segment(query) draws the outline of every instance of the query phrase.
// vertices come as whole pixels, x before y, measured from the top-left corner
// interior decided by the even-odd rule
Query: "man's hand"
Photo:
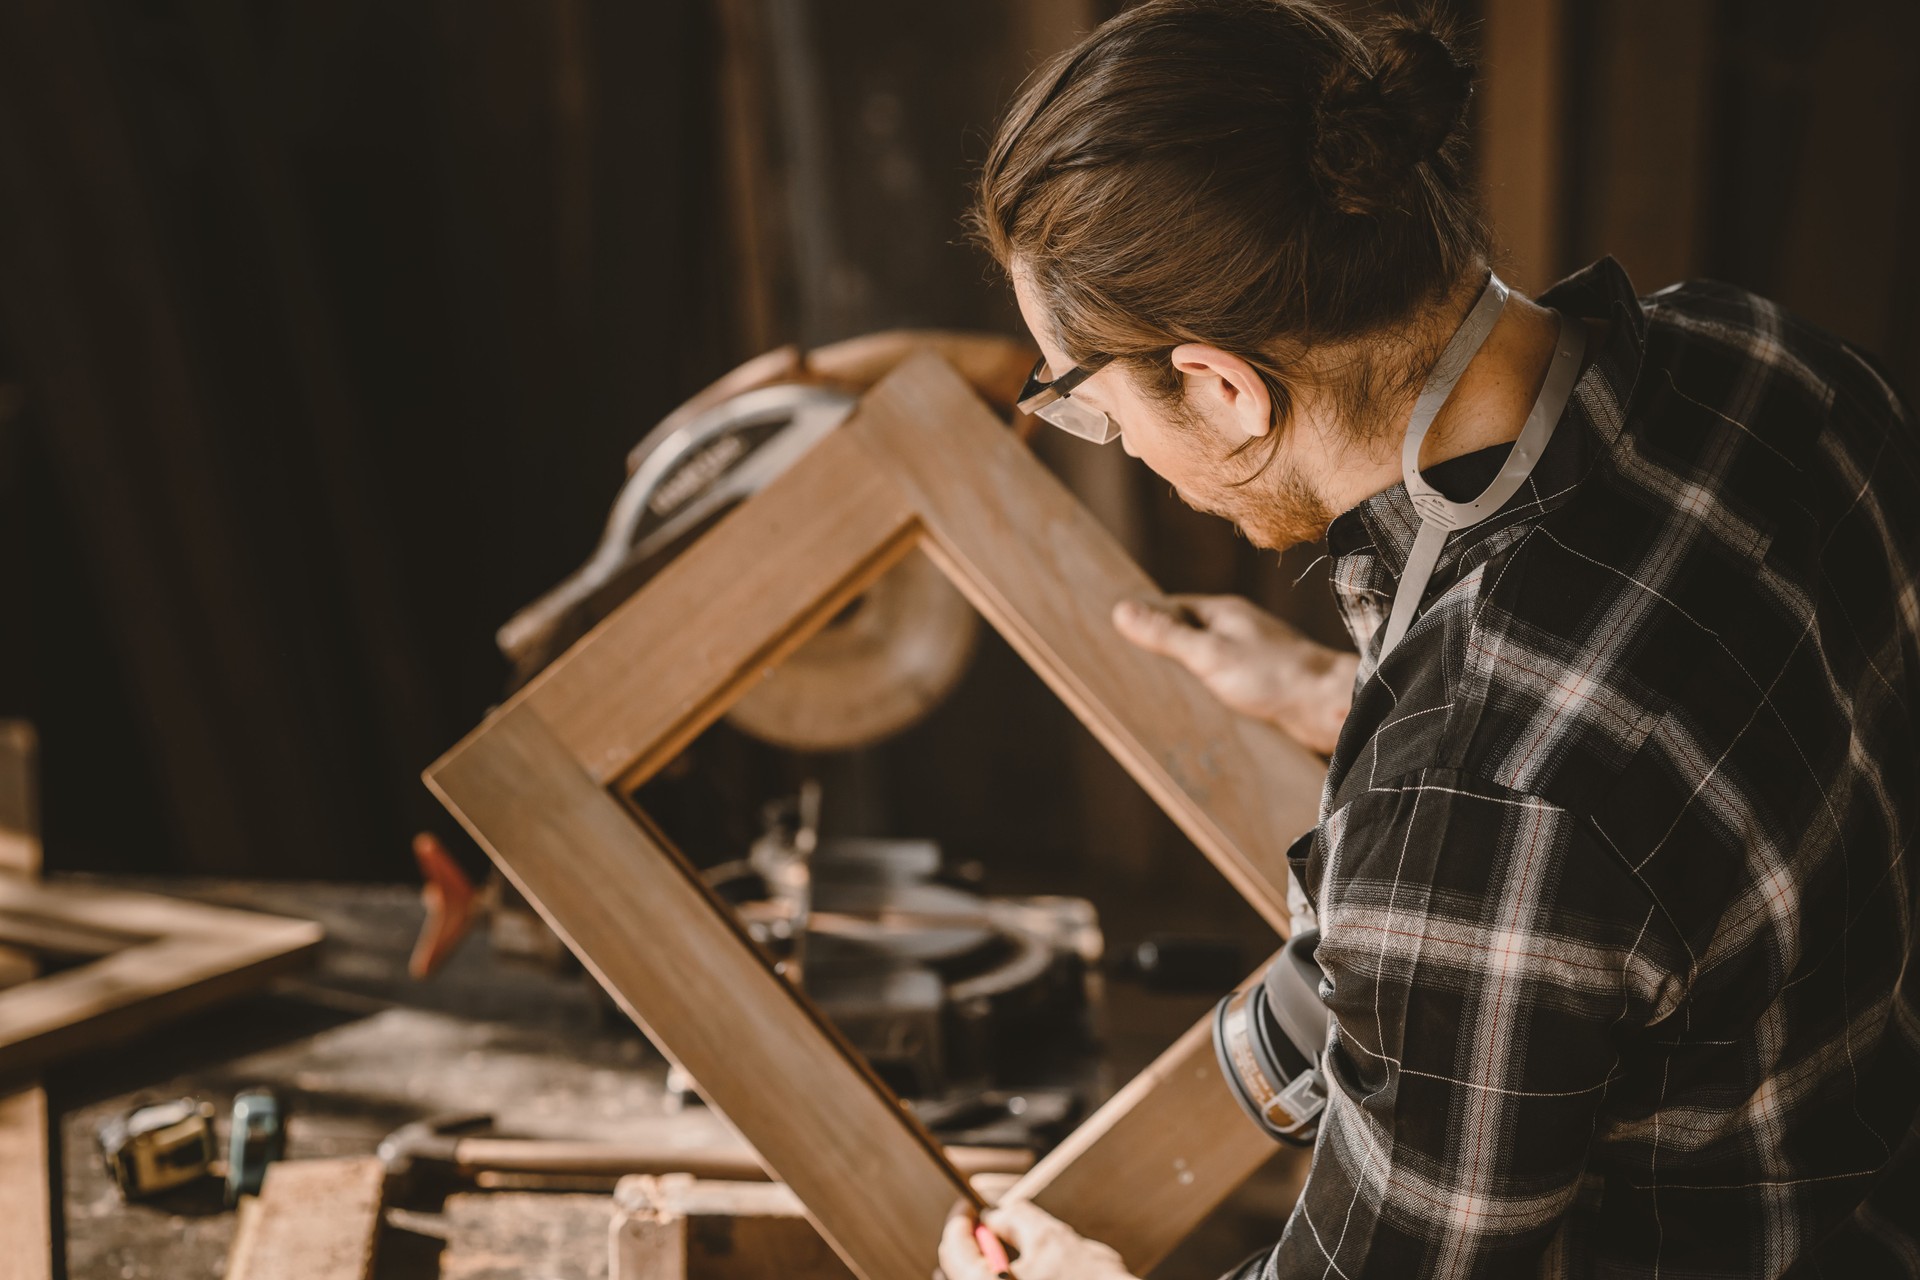
[[[1174,659],[1198,677],[1227,706],[1243,714],[1272,723],[1314,751],[1330,755],[1350,709],[1358,656],[1315,644],[1287,624],[1236,596],[1176,596],[1163,603],[1124,601],[1113,609],[1114,626],[1125,638],[1141,648]]]
[[[1003,1241],[1018,1252],[1011,1274],[1018,1280],[1135,1280],[1113,1248],[1081,1237],[1066,1225],[1030,1203],[1016,1202],[985,1211],[981,1219]],[[949,1215],[939,1247],[940,1274],[947,1280],[996,1280],[996,1274],[980,1250],[973,1233],[976,1222],[971,1206],[963,1202]]]

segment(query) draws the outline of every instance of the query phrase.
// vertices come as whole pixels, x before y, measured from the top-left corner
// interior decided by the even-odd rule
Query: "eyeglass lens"
[[[1053,426],[1096,444],[1107,444],[1120,435],[1119,429],[1104,412],[1081,404],[1070,398],[1060,398],[1045,405],[1036,410],[1036,415]]]

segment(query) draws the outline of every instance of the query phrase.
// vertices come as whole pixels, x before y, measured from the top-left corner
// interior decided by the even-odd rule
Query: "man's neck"
[[[1517,439],[1552,361],[1558,330],[1557,314],[1516,293],[1511,296],[1488,340],[1467,366],[1453,392],[1433,422],[1421,447],[1420,465],[1423,471],[1447,460]],[[1397,429],[1387,436],[1390,447],[1377,447],[1362,458],[1349,461],[1328,478],[1326,497],[1328,510],[1343,512],[1402,481],[1401,450],[1412,407],[1412,399],[1396,413]]]

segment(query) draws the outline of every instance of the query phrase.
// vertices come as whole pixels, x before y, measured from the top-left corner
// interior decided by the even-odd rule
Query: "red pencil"
[[[985,1258],[999,1280],[1011,1280],[1010,1262],[1005,1247],[991,1229],[984,1224],[976,1224],[974,1228],[975,1239]]]

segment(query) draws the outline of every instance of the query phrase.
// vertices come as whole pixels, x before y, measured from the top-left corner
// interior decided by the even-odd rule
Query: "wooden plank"
[[[856,442],[835,431],[752,501],[725,519],[519,693],[507,707],[530,701],[570,751],[602,782],[618,777],[630,787],[668,761],[755,681],[907,553],[913,542],[912,515],[889,480],[864,462]]]
[[[623,1178],[615,1192],[609,1244],[610,1280],[767,1280],[848,1280],[852,1274],[827,1246],[806,1217],[805,1207],[789,1187],[778,1184],[698,1180],[686,1175]]]
[[[1305,1161],[1311,1153],[1281,1147],[1252,1124],[1233,1100],[1214,1057],[1210,1015],[1200,1020],[1004,1194],[1006,1200],[1030,1200],[1084,1234],[1116,1248],[1133,1272],[1143,1275],[1192,1232],[1231,1192],[1280,1151]],[[1265,966],[1242,984],[1257,982]]]
[[[42,861],[36,785],[37,739],[31,723],[21,720],[0,720],[0,876],[37,877]],[[45,950],[37,921],[17,921],[0,918],[0,991],[34,979],[40,969],[32,950]]]
[[[236,1236],[226,1275],[228,1280],[370,1280],[379,1230],[385,1169],[378,1157],[280,1161],[268,1166],[259,1197]]]
[[[9,911],[0,911],[0,940],[7,948],[52,955],[94,957],[106,955],[151,940],[148,936],[127,934],[76,923],[69,920]]]
[[[874,1280],[929,1274],[941,1223],[966,1188],[933,1141],[805,999],[777,975],[721,902],[665,839],[647,831],[585,770],[534,707],[522,701],[491,718],[485,733],[466,742],[428,773],[429,784],[599,980],[662,1049],[689,1071],[712,1103],[753,1142],[767,1166],[799,1194],[829,1242],[857,1273]]]
[[[1283,936],[1288,926],[1286,850],[1295,837],[1314,826],[1325,763],[1272,727],[1229,711],[1189,672],[1124,642],[1110,625],[1110,609],[1122,599],[1159,595],[1158,590],[1090,513],[1009,434],[950,367],[931,354],[913,357],[873,390],[841,432],[858,438],[905,493],[927,532],[922,545],[985,616],[1236,888]]]
[[[0,1096],[0,1244],[0,1280],[50,1280],[55,1273],[56,1207],[52,1185],[54,1139],[45,1091],[35,1082]],[[36,885],[42,864],[37,775],[38,740],[32,725],[22,720],[0,721],[0,885]],[[31,955],[7,947],[4,958],[6,988],[33,980],[39,966]]]
[[[1510,283],[1536,293],[1557,278],[1563,266],[1564,234],[1565,41],[1567,17],[1565,0],[1487,0],[1483,12],[1483,72],[1479,95],[1479,170],[1485,208],[1494,229],[1497,265]]]
[[[36,765],[37,741],[32,725],[23,720],[0,720],[0,872],[31,876],[39,874],[42,858],[37,803]]]
[[[609,1236],[615,1205],[607,1194],[559,1194],[548,1192],[487,1192],[454,1194],[446,1197],[443,1212],[447,1241],[439,1259],[438,1280],[530,1280],[549,1277],[567,1280],[607,1280],[610,1263]]]
[[[510,1174],[542,1174],[614,1179],[628,1175],[684,1173],[706,1179],[724,1181],[763,1181],[768,1175],[752,1144],[702,1109],[692,1109],[645,1125],[634,1126],[617,1142],[587,1139],[530,1143],[524,1138],[463,1137],[454,1142],[451,1159],[461,1168]],[[943,1148],[946,1159],[960,1174],[1017,1177],[1034,1167],[1033,1152],[1019,1147],[957,1146]],[[683,1123],[689,1120],[699,1121],[697,1130]]]
[[[35,1085],[0,1097],[0,1245],[0,1280],[50,1280],[53,1274],[52,1204],[48,1173],[50,1166],[50,1136],[47,1103],[44,1091]]]
[[[244,991],[309,960],[324,935],[318,924],[163,897],[73,885],[49,885],[0,877],[0,918],[37,916],[78,929],[142,936],[150,939],[85,964],[0,992],[0,1078],[17,1079],[60,1058],[128,1038],[161,1023]]]

